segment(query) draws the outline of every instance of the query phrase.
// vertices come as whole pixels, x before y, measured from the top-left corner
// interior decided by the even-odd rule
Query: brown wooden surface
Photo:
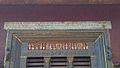
[[[115,4],[120,3],[120,1],[118,0],[0,0],[0,4]]]

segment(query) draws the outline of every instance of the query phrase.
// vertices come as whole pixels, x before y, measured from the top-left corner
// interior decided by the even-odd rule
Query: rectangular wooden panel
[[[91,62],[90,57],[84,56],[86,57],[82,57],[78,56],[80,57],[74,57],[73,63],[74,67],[75,68],[91,68]]]
[[[44,58],[42,57],[28,57],[27,59],[27,63],[26,66],[27,64],[26,68],[44,68]]]
[[[51,57],[50,66],[50,68],[67,68],[67,57]]]

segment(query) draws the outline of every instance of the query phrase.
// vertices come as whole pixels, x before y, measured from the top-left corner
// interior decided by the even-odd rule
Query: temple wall
[[[4,22],[7,22],[11,21],[9,22],[15,21],[17,22],[22,21],[20,22],[25,21],[31,22],[32,20],[33,22],[38,21],[82,21],[80,20],[87,21],[94,21],[107,20],[112,22],[112,30],[110,30],[110,35],[113,56],[113,62],[117,62],[118,60],[120,63],[120,52],[119,54],[120,50],[120,44],[119,46],[120,39],[119,37],[120,33],[120,15],[119,11],[120,13],[120,8],[119,6],[111,5],[112,6],[108,5],[95,5],[97,6],[91,5],[87,5],[75,6],[77,5],[71,6],[64,6],[66,5],[62,6],[57,5],[52,6],[51,4],[51,6],[47,5],[35,6],[37,5],[29,6],[26,5],[22,6],[6,6],[2,5],[1,7],[0,5],[0,62],[4,61],[3,60],[4,51],[5,41],[5,34],[6,34],[4,29],[3,28]]]

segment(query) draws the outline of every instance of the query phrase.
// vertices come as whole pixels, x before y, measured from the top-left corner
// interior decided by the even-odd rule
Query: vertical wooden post
[[[20,59],[20,68],[26,68],[26,64],[27,56],[21,56]]]
[[[28,43],[26,42],[22,44],[21,48],[21,52],[20,63],[20,68],[26,68],[26,63],[28,50]]]
[[[73,57],[67,57],[68,62],[68,66],[66,67],[70,68],[73,68]]]
[[[91,56],[91,68],[97,68],[96,57],[97,56]]]
[[[50,57],[44,57],[45,65],[44,63],[44,68],[50,68]]]

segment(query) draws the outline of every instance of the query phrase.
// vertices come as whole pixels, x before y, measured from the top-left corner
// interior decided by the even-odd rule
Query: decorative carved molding
[[[50,57],[54,56],[52,57],[57,56],[69,56],[67,57],[72,56],[92,56],[92,54],[93,56],[92,51],[88,50],[36,50],[34,51],[28,51],[28,52],[27,56],[30,57],[37,57],[41,56]]]
[[[44,57],[44,60],[46,63],[50,61],[50,57]]]
[[[111,22],[109,21],[81,21],[77,22],[6,22],[4,25],[4,29],[9,30],[63,30],[78,29],[111,29],[112,27],[111,26]]]
[[[107,51],[106,50],[107,54],[107,59],[110,60],[112,59],[112,50],[108,45],[106,49]]]
[[[68,56],[67,58],[68,62],[73,62],[73,59],[75,58],[71,57]]]
[[[79,49],[77,50],[84,49],[88,49],[88,46],[86,42],[30,42],[28,46],[28,49],[31,50],[76,50]]]

